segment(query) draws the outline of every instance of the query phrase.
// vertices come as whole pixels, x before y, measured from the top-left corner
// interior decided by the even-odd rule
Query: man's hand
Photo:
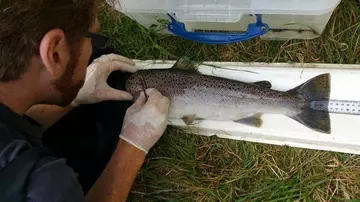
[[[170,103],[169,99],[165,97],[158,91],[154,89],[147,89],[146,94],[141,93],[137,101],[128,109],[124,119],[123,128],[120,137],[122,139],[134,146],[142,150],[146,153],[150,150],[163,134],[166,129]],[[149,97],[145,98],[147,94]]]
[[[148,89],[145,93],[149,96],[147,99],[145,94],[142,92],[137,101],[128,109],[124,120],[122,132],[120,136],[121,139],[111,159],[103,173],[89,192],[86,197],[86,202],[95,202],[99,201],[103,202],[126,201],[128,195],[135,179],[145,159],[145,155],[149,150],[160,138],[166,129],[169,109],[169,99],[161,95],[161,93],[154,89]]]
[[[87,69],[86,73],[86,77],[84,85],[80,90],[72,105],[77,106],[81,104],[92,104],[108,100],[131,100],[133,99],[132,95],[126,92],[114,89],[110,87],[107,83],[108,76],[114,71],[119,70],[132,73],[136,72],[135,63],[131,60],[125,57],[119,55],[113,54],[104,55],[94,61]]]

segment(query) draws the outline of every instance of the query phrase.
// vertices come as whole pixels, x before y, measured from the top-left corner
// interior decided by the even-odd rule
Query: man
[[[43,128],[48,128],[79,105],[96,103],[108,100],[132,100],[133,98],[129,93],[113,89],[106,82],[111,72],[118,70],[134,73],[136,70],[135,65],[131,60],[115,54],[105,55],[97,59],[87,68],[88,61],[91,55],[91,42],[97,39],[95,33],[99,31],[99,25],[96,15],[96,9],[95,0],[64,0],[60,1],[52,0],[1,0],[0,5],[0,52],[0,177],[0,183],[7,178],[17,180],[19,176],[10,176],[3,174],[13,170],[15,163],[21,164],[17,159],[23,158],[33,150],[41,147],[42,128],[24,114],[27,114],[41,124]],[[169,100],[154,89],[147,89],[126,112],[119,140],[110,161],[101,175],[85,197],[77,180],[75,172],[66,163],[64,159],[59,159],[46,155],[34,163],[23,187],[24,201],[103,201],[125,201],[138,171],[142,164],[148,151],[159,139],[165,131],[168,116]],[[13,186],[0,184],[2,188],[11,189]],[[13,192],[5,190],[5,195]],[[16,182],[14,186],[18,186],[20,182]]]

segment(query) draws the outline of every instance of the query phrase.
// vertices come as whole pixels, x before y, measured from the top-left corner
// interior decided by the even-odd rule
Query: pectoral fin
[[[261,118],[262,114],[261,113],[257,113],[252,116],[237,120],[235,122],[251,126],[256,127],[261,127],[261,126],[263,122]]]
[[[272,84],[268,81],[261,81],[253,83],[253,84],[266,88],[270,88],[268,89],[272,88]]]
[[[186,116],[185,116],[181,119],[183,120],[185,124],[190,125],[195,121],[196,117],[196,115],[194,114]]]

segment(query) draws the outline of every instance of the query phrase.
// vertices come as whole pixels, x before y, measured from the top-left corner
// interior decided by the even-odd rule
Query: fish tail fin
[[[324,111],[318,111],[311,108],[310,109],[310,105],[312,101],[328,101],[330,96],[330,74],[322,74],[311,79],[299,86],[287,92],[296,95],[301,100],[301,104],[299,105],[300,113],[292,114],[290,117],[310,128],[319,132],[330,134],[331,132],[331,125],[329,113]]]

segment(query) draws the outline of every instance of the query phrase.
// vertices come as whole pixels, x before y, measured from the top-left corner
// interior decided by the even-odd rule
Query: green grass
[[[293,148],[221,139],[214,137],[204,137],[186,133],[176,128],[169,128],[161,140],[150,153],[137,179],[130,196],[130,201],[338,201],[355,200],[360,197],[360,156],[347,154]],[[218,61],[267,62],[292,62],[339,63],[352,64],[360,63],[360,48],[359,44],[360,36],[360,10],[356,0],[344,0],[335,11],[323,35],[319,38],[312,40],[266,41],[257,39],[237,44],[224,46],[204,45],[173,37],[158,35],[152,30],[147,30],[128,18],[105,7],[101,8],[100,17],[104,32],[116,38],[112,45],[123,55],[131,58],[142,59],[169,59],[174,60],[185,55],[199,61],[210,60]]]

